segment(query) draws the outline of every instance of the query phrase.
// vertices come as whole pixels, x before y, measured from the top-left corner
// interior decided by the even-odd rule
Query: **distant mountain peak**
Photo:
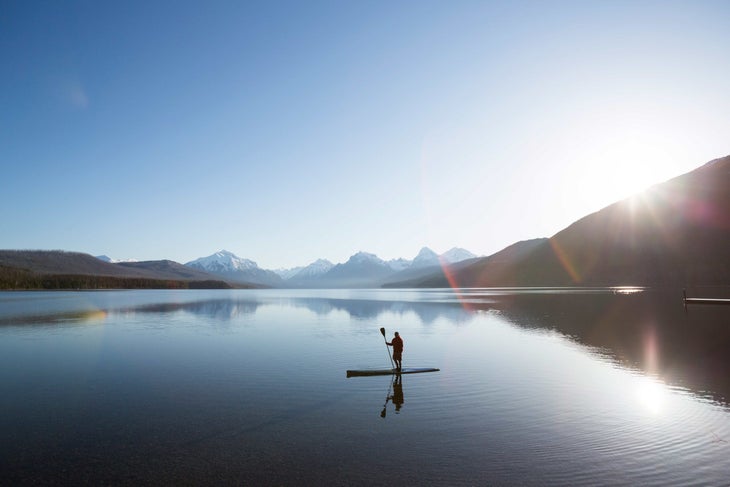
[[[334,266],[334,264],[328,260],[326,259],[317,259],[317,260],[308,266],[306,267],[318,267],[322,268],[326,267],[330,268]]]
[[[467,250],[462,248],[455,247],[440,255],[442,260],[446,262],[451,264],[474,258],[478,256]]]
[[[316,278],[322,276],[335,266],[334,264],[328,260],[324,259],[319,259],[314,262],[300,269],[289,278],[295,280]]]
[[[281,276],[273,271],[261,269],[254,261],[240,257],[229,251],[225,250],[221,250],[211,255],[194,260],[185,264],[187,266],[203,270],[235,282],[267,286],[279,286],[283,282]]]
[[[247,259],[242,259],[232,252],[224,249],[223,249],[215,253],[208,257],[214,257],[220,260],[226,260],[226,259],[234,261],[237,260],[242,260],[250,262],[253,262]]]
[[[396,259],[392,259],[386,262],[394,271],[401,271],[407,268],[411,265],[411,261],[403,258]]]
[[[348,263],[360,263],[367,262],[386,263],[374,254],[362,251],[360,251],[353,255],[349,258]]]
[[[199,268],[211,272],[228,272],[242,270],[259,269],[257,263],[248,259],[240,258],[232,252],[225,250],[221,250],[207,257],[202,257],[190,262],[186,263],[186,265]]]
[[[287,280],[294,276],[304,268],[302,265],[297,267],[289,268],[283,268],[273,269],[273,271],[283,279]]]
[[[436,252],[433,251],[433,250],[426,246],[425,246],[420,249],[418,255],[417,253],[417,257],[420,256],[437,256]]]
[[[412,262],[411,267],[422,267],[440,265],[439,256],[434,251],[427,247],[423,247],[419,252]]]

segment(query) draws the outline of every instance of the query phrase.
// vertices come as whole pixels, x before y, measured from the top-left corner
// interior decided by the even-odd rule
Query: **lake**
[[[730,306],[682,307],[681,294],[629,288],[606,289],[337,290],[108,291],[104,292],[0,292],[0,484],[203,484],[284,485],[727,485],[730,473]],[[388,339],[398,330],[405,341],[404,367],[440,367],[440,372],[413,375],[346,378],[346,369],[391,367],[380,328],[385,327]]]

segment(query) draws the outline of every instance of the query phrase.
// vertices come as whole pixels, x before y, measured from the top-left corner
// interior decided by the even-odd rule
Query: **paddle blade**
[[[381,334],[385,337],[385,329],[386,328],[382,327],[380,329]]]

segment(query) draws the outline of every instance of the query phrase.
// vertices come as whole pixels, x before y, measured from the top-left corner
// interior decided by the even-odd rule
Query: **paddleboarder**
[[[394,333],[394,337],[391,342],[386,342],[387,345],[393,347],[393,352],[392,356],[396,366],[396,370],[400,371],[402,364],[403,341],[398,332],[397,331]]]

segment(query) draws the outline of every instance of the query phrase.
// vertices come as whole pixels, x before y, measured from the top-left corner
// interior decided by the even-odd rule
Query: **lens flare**
[[[564,269],[569,275],[573,282],[577,284],[581,282],[581,277],[579,274],[575,264],[566,252],[562,248],[558,242],[554,239],[550,239],[550,244],[553,251]]]

